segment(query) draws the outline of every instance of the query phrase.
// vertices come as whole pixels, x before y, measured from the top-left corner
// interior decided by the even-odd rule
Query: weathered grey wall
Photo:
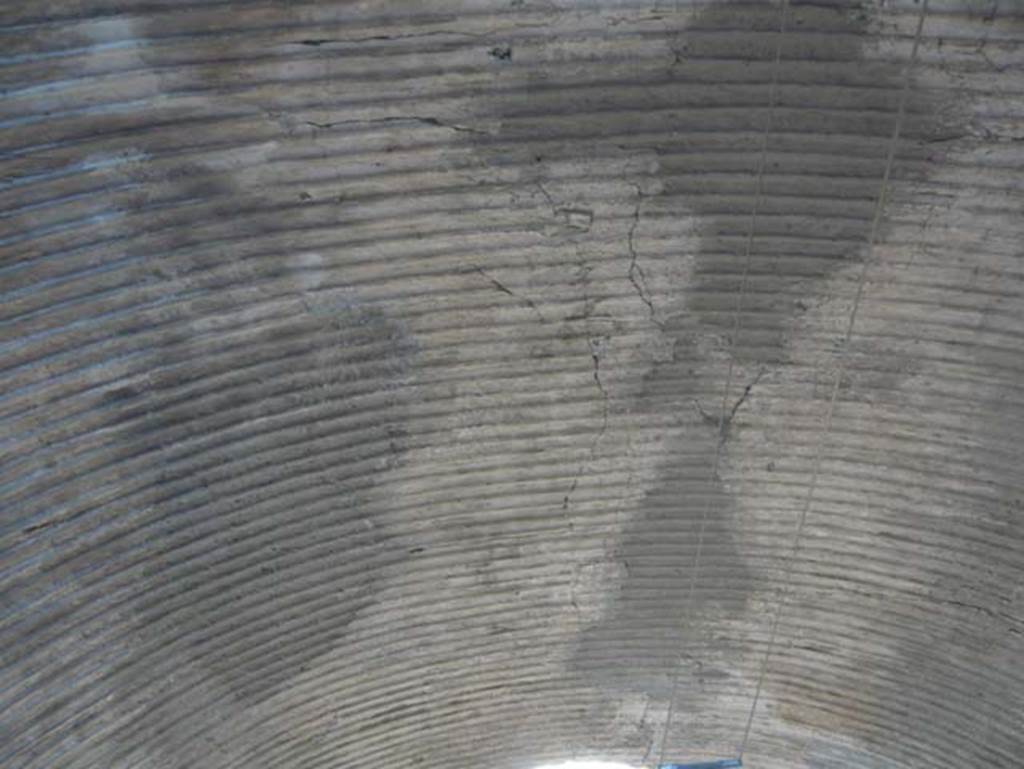
[[[1024,767],[1024,143],[1024,5],[1018,0],[931,0],[917,40],[922,5],[911,0],[719,3],[556,0],[365,1],[29,0],[0,6],[0,346],[0,593],[0,766],[21,769],[303,769],[371,766],[517,769],[574,756],[654,763],[678,671],[666,758],[726,757],[737,752],[780,595],[790,588],[745,759],[755,769]],[[789,560],[796,525],[807,512],[795,560]]]

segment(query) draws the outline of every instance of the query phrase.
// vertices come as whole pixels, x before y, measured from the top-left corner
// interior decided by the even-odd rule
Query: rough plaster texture
[[[0,265],[2,372],[0,376],[0,765],[14,769],[295,769],[422,766],[511,769],[582,756],[649,764],[656,760],[677,673],[666,758],[724,757],[737,751],[780,596],[786,601],[745,760],[754,769],[1010,768],[1024,766],[1024,260],[1024,6],[1017,0],[931,0],[915,47],[922,6],[909,0],[717,3],[556,0],[366,1],[36,0],[0,5]]]

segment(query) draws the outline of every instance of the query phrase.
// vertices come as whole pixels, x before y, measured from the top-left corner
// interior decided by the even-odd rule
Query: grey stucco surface
[[[1015,768],[1024,765],[1024,353],[1024,7],[1016,0],[689,2],[474,0],[274,2],[38,1],[0,6],[0,606],[0,766],[122,769],[475,766],[516,769],[583,756],[639,764],[734,755],[739,748],[780,599],[784,606],[744,760],[753,769]]]

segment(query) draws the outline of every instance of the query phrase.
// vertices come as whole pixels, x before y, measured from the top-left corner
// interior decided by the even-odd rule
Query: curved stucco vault
[[[346,769],[371,766],[518,769],[582,757],[639,764],[737,755],[777,615],[779,619],[744,757],[754,769],[1020,768],[1024,763],[1024,5],[1018,0],[670,2],[563,0],[24,0],[0,5],[0,378],[0,765],[14,769]]]

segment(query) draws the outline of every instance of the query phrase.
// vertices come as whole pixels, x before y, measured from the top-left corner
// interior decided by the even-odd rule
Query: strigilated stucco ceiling
[[[744,762],[751,769],[1015,769],[1024,766],[1024,20],[1022,0],[667,2],[556,0],[295,0],[27,0],[0,4],[0,766],[18,769],[348,769],[370,766],[517,769],[582,757],[639,764],[737,755],[752,712]]]

